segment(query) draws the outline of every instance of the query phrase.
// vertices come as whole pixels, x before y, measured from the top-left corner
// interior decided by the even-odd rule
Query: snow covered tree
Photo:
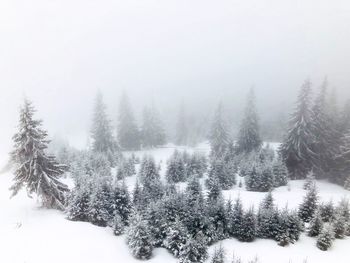
[[[339,136],[337,128],[336,119],[332,120],[331,118],[331,114],[329,111],[329,105],[326,100],[327,86],[327,80],[325,80],[321,86],[320,91],[316,99],[312,109],[312,124],[311,129],[313,133],[314,141],[312,147],[313,152],[316,153],[316,162],[313,168],[318,179],[319,178],[324,178],[329,171],[333,164],[333,157],[337,152],[338,144],[338,140]],[[333,118],[337,118],[334,115]]]
[[[109,119],[106,112],[106,105],[104,104],[102,94],[99,92],[96,97],[93,115],[93,118],[91,130],[91,134],[93,142],[92,145],[92,151],[105,154],[108,158],[112,165],[115,164],[117,156],[119,151],[119,147],[113,135],[113,130]]]
[[[199,234],[193,238],[189,237],[186,242],[181,251],[179,257],[180,261],[178,262],[183,263],[202,263],[207,259],[208,255],[207,247],[204,242],[204,238],[203,235]]]
[[[256,236],[256,218],[254,212],[255,211],[251,208],[243,214],[242,222],[240,227],[241,227],[238,237],[239,240],[245,242],[253,242]]]
[[[280,149],[281,155],[287,166],[291,179],[301,179],[305,178],[315,164],[315,160],[317,160],[317,155],[313,151],[313,146],[314,138],[312,126],[312,114],[310,106],[311,92],[311,83],[307,79],[302,86],[298,98],[296,109],[292,115],[289,124],[289,129]]]
[[[29,196],[34,193],[39,197],[44,207],[62,209],[66,206],[65,194],[69,191],[67,186],[59,181],[59,177],[63,175],[67,167],[58,163],[53,155],[48,155],[46,152],[49,142],[47,132],[41,129],[42,121],[33,119],[35,110],[31,103],[26,98],[24,104],[20,112],[19,127],[19,131],[13,136],[14,144],[14,149],[11,153],[11,159],[15,166],[15,173],[14,184],[11,186],[12,196],[15,196],[21,188],[25,187]]]
[[[153,157],[149,155],[145,155],[142,160],[141,165],[138,176],[141,184],[143,185],[148,182],[146,181],[157,179],[160,179],[159,170],[157,166]]]
[[[341,239],[345,237],[346,230],[346,226],[347,224],[346,220],[344,216],[340,214],[337,214],[335,217],[334,221],[332,223],[333,228],[334,232],[334,237],[338,239]]]
[[[113,217],[111,210],[112,205],[110,200],[111,192],[110,186],[105,182],[97,182],[93,187],[93,191],[90,199],[88,215],[89,222],[95,225],[104,227],[107,226]]]
[[[235,202],[234,201],[232,217],[230,218],[229,219],[229,223],[231,228],[230,231],[231,232],[233,237],[239,237],[239,236],[241,232],[243,222],[243,218],[244,214],[242,202],[240,198],[237,198]]]
[[[74,221],[87,221],[89,220],[88,216],[90,201],[91,190],[88,184],[85,184],[87,185],[76,187],[74,188],[69,195],[68,204],[66,211],[68,215],[68,219]]]
[[[323,222],[321,217],[320,212],[316,212],[311,220],[309,225],[307,231],[308,236],[313,237],[318,236],[322,230],[323,228]]]
[[[141,216],[136,214],[132,217],[130,226],[127,229],[127,243],[131,251],[133,256],[138,259],[147,260],[145,259],[150,259],[152,255],[153,247],[150,233],[149,232],[147,223]]]
[[[187,117],[185,111],[185,106],[183,102],[182,102],[179,109],[178,118],[176,126],[176,137],[175,141],[177,145],[187,145],[188,143],[188,139],[189,135]]]
[[[225,254],[226,254],[224,249],[221,245],[217,248],[215,248],[213,256],[211,260],[211,263],[225,263]]]
[[[328,201],[330,202],[320,204],[319,208],[320,214],[321,217],[323,222],[329,222],[334,218],[335,214],[335,209],[332,201]]]
[[[125,177],[129,177],[137,173],[136,172],[135,164],[132,158],[120,158],[117,169],[117,179],[120,180],[125,179]]]
[[[191,156],[186,167],[186,175],[189,179],[190,178],[193,176],[195,176],[199,178],[202,178],[204,174],[207,170],[207,159],[205,155],[197,152],[194,152]]]
[[[323,229],[317,239],[317,241],[316,246],[321,250],[325,251],[329,249],[332,245],[334,237],[334,232],[331,226],[330,226],[323,228]]]
[[[286,186],[287,185],[289,180],[288,171],[286,166],[284,162],[279,158],[277,160],[273,162],[273,168],[272,166],[274,178],[274,187]]]
[[[250,191],[255,191],[266,192],[272,190],[274,186],[274,176],[272,168],[268,165],[262,164],[263,165],[259,164],[256,163],[251,169],[249,173],[246,176],[245,182],[247,190]]]
[[[119,112],[117,126],[117,135],[119,144],[123,150],[136,150],[140,148],[140,136],[138,128],[136,123],[134,117],[127,94],[124,92],[122,95],[119,106]]]
[[[218,181],[219,185],[223,190],[227,190],[232,188],[236,183],[236,179],[235,174],[230,173],[223,159],[217,158],[212,158],[210,167],[209,172],[209,177],[207,181],[207,185],[209,185],[211,181],[215,179],[216,180]]]
[[[248,153],[254,150],[260,149],[262,145],[262,140],[260,136],[259,123],[255,103],[255,96],[254,91],[255,90],[251,89],[248,95],[247,102],[244,115],[239,132],[237,142],[237,148],[238,152],[244,153]]]
[[[275,207],[273,202],[273,198],[271,192],[269,192],[261,203],[258,211],[257,220],[257,236],[261,238],[275,238],[277,230],[278,222],[279,218],[278,217],[279,215],[278,211]]]
[[[145,147],[153,147],[161,145],[165,143],[166,136],[164,128],[159,116],[158,112],[155,107],[153,103],[151,107],[145,107],[143,111],[143,120],[141,128],[142,142],[142,146]]]
[[[180,253],[181,250],[186,243],[186,242],[189,237],[189,236],[186,229],[183,225],[178,218],[177,218],[174,223],[170,224],[170,225],[167,230],[165,242],[164,240],[164,247],[168,249],[172,255],[173,254],[175,257],[179,257]]]
[[[210,133],[209,138],[211,146],[211,155],[215,158],[223,158],[223,157],[227,150],[227,148],[230,142],[229,134],[227,130],[226,124],[223,118],[222,113],[222,103],[219,103],[214,116]]]
[[[341,143],[340,147],[339,152],[336,156],[334,162],[334,166],[332,172],[333,176],[332,180],[337,183],[346,186],[345,182],[346,182],[349,177],[350,171],[350,128],[345,135],[341,138]]]
[[[318,206],[318,199],[319,199],[316,187],[314,184],[308,191],[305,197],[304,198],[303,203],[299,206],[299,210],[298,213],[300,218],[305,222],[310,222],[310,221],[314,215],[317,210]]]
[[[168,182],[171,182],[176,183],[185,181],[186,177],[185,165],[181,154],[176,149],[168,161],[166,173],[166,178]]]
[[[114,215],[118,214],[121,218],[124,225],[128,225],[128,220],[130,215],[132,211],[132,205],[131,200],[128,189],[125,183],[124,182],[120,185],[116,185],[111,191],[112,213]]]

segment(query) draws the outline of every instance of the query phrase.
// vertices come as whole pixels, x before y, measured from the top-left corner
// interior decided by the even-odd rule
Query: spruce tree
[[[113,221],[113,231],[114,235],[118,236],[123,234],[125,230],[125,226],[121,217],[119,214],[115,214]]]
[[[150,259],[152,255],[153,247],[150,233],[149,232],[147,223],[141,216],[136,214],[132,218],[131,223],[127,230],[127,243],[130,249],[132,254],[135,258],[145,260]]]
[[[318,199],[319,199],[316,187],[314,184],[308,191],[305,197],[304,198],[303,203],[299,206],[299,210],[298,213],[300,218],[305,222],[310,222],[310,221],[314,215],[317,210],[318,206]]]
[[[168,182],[176,183],[185,181],[186,177],[185,164],[183,160],[182,156],[176,149],[168,161],[166,173],[166,178]]]
[[[215,248],[213,256],[211,260],[211,263],[225,263],[225,251],[224,249],[221,245],[217,248]]]
[[[218,107],[217,108],[213,119],[210,133],[209,138],[211,146],[211,153],[212,157],[217,158],[223,158],[223,157],[227,150],[230,140],[225,121],[224,120],[222,114],[222,103],[219,103]]]
[[[90,201],[91,190],[89,186],[87,184],[83,186],[76,186],[71,192],[69,196],[68,203],[68,205],[66,211],[68,215],[68,219],[74,221],[87,221],[89,220],[88,216]]]
[[[105,182],[99,182],[97,181],[93,187],[93,191],[90,200],[88,214],[88,218],[91,223],[95,225],[104,227],[108,225],[113,217],[111,210],[112,205],[110,197],[111,197],[111,190],[109,185]]]
[[[279,158],[273,163],[273,165],[272,170],[273,168],[274,182],[274,187],[286,186],[288,184],[289,178],[288,171],[286,166],[284,162]]]
[[[66,169],[66,166],[59,164],[54,156],[46,153],[49,142],[47,132],[41,128],[42,121],[33,119],[35,110],[31,103],[26,98],[24,104],[20,112],[19,127],[19,131],[13,136],[14,144],[14,149],[11,153],[11,159],[15,166],[15,173],[14,184],[11,186],[12,196],[16,195],[21,188],[25,187],[29,196],[34,193],[39,197],[43,206],[50,208],[64,209],[66,203],[65,194],[69,191],[67,186],[59,181],[59,177],[63,175]]]
[[[240,241],[247,242],[253,242],[256,236],[256,218],[254,212],[254,211],[252,208],[243,214],[243,215],[240,232],[238,238]]]
[[[193,238],[189,237],[186,242],[181,251],[179,257],[180,261],[178,262],[183,263],[202,263],[207,259],[208,255],[207,247],[204,242],[204,238],[203,235],[199,234]]]
[[[171,224],[170,225],[167,230],[165,242],[164,240],[164,247],[168,249],[172,255],[173,254],[175,257],[179,257],[181,251],[186,242],[189,237],[189,236],[186,229],[183,225],[178,218],[177,218],[175,222]]]
[[[114,187],[111,191],[112,214],[115,215],[119,215],[121,219],[123,224],[127,226],[129,217],[132,211],[132,205],[131,200],[128,189],[125,183],[124,182],[120,185],[118,185]]]
[[[102,94],[99,92],[96,97],[93,115],[93,119],[91,131],[91,135],[93,140],[92,147],[92,151],[105,154],[113,165],[116,161],[115,159],[119,150],[117,143],[113,135],[112,127],[110,121],[107,116],[106,109],[106,105],[104,104]]]
[[[248,153],[254,150],[260,149],[262,145],[262,140],[260,136],[259,123],[255,103],[255,96],[254,91],[255,90],[251,89],[248,95],[248,97],[244,115],[239,132],[237,142],[237,148],[238,152],[244,153]]]
[[[207,183],[207,185],[209,185],[211,180],[217,180],[221,189],[222,188],[224,190],[228,190],[232,188],[236,183],[236,179],[235,174],[231,173],[230,172],[227,168],[227,166],[224,161],[223,159],[217,158],[212,158],[210,167],[209,172],[209,177]]]
[[[345,237],[346,231],[346,227],[347,223],[345,217],[340,214],[337,214],[335,217],[334,221],[332,223],[333,228],[334,232],[334,237],[338,239],[341,239]]]
[[[316,212],[311,220],[309,225],[308,228],[307,232],[308,236],[313,237],[318,236],[323,228],[323,222],[321,217],[320,212]]]
[[[233,215],[231,221],[230,219],[231,225],[231,232],[234,238],[235,237],[239,237],[239,236],[241,232],[243,221],[243,216],[244,214],[242,202],[240,198],[237,198],[235,202],[234,201],[233,211]]]
[[[315,177],[313,171],[312,171],[308,173],[306,177],[305,184],[304,182],[303,188],[304,190],[308,190],[315,185],[316,181],[315,183]]]
[[[323,222],[329,222],[334,218],[335,214],[335,209],[332,201],[330,201],[326,203],[322,203],[319,207],[320,215],[322,219]]]
[[[342,136],[341,141],[341,146],[340,146],[338,155],[336,155],[334,162],[334,166],[332,171],[333,177],[333,181],[344,186],[346,186],[345,184],[349,176],[350,172],[350,129],[349,129],[346,134]]]
[[[136,123],[134,117],[130,104],[129,99],[126,93],[123,93],[120,101],[119,108],[119,112],[117,126],[117,134],[118,140],[120,147],[124,150],[136,150],[140,148],[140,136],[138,128]]]
[[[290,127],[282,144],[280,150],[281,155],[287,166],[291,179],[303,179],[314,166],[317,155],[313,151],[313,143],[315,139],[314,137],[312,123],[312,114],[310,105],[311,93],[311,84],[308,80],[303,83],[298,98],[295,112],[293,113],[289,122],[289,127]]]
[[[323,229],[317,239],[317,241],[316,245],[320,250],[325,251],[329,249],[332,245],[334,237],[334,232],[332,228],[332,227],[329,226],[324,228]]]

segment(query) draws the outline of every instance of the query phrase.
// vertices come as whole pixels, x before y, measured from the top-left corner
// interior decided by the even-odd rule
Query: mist
[[[44,119],[44,126],[51,136],[60,135],[74,145],[82,147],[86,144],[89,132],[94,98],[98,89],[102,92],[112,121],[116,120],[119,100],[123,91],[128,93],[136,118],[140,120],[142,108],[154,101],[170,133],[174,124],[179,106],[183,100],[190,115],[210,117],[219,101],[223,101],[229,120],[235,125],[240,120],[247,92],[253,86],[255,90],[259,115],[263,121],[275,118],[279,113],[290,113],[299,88],[305,79],[310,77],[315,92],[326,76],[330,84],[329,89],[336,88],[340,106],[350,95],[349,71],[350,65],[350,4],[346,1],[250,1],[175,1],[136,0],[122,1],[49,1],[45,0],[25,1],[3,0],[0,4],[0,91],[0,152],[6,154],[11,150],[11,137],[18,122],[18,110],[24,96],[33,101],[39,118]]]

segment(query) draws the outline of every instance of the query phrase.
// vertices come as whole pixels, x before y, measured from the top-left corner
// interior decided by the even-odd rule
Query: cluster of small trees
[[[166,177],[168,183],[172,183],[185,182],[190,178],[194,176],[195,177],[202,178],[204,174],[207,170],[207,159],[205,155],[195,151],[192,155],[187,152],[188,151],[180,152],[176,149],[167,162]]]

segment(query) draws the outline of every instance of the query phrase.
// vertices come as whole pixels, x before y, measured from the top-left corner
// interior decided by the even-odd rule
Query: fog
[[[56,134],[68,139],[73,145],[85,145],[89,131],[94,97],[98,89],[103,93],[110,118],[116,121],[118,101],[123,90],[128,93],[135,113],[139,121],[142,107],[154,101],[170,130],[179,105],[183,100],[190,114],[209,116],[218,102],[223,101],[231,122],[239,122],[247,90],[254,86],[260,115],[263,121],[280,113],[290,111],[299,88],[305,78],[310,78],[314,88],[318,87],[327,75],[331,88],[336,88],[341,104],[350,94],[350,3],[345,0],[274,1],[250,0],[246,1],[168,0],[112,0],[93,1],[89,0],[36,0],[32,1],[2,0],[0,4],[0,153],[7,153],[11,148],[11,138],[18,120],[18,110],[24,95],[32,100],[38,111],[37,116],[44,120],[44,126],[52,136]]]

